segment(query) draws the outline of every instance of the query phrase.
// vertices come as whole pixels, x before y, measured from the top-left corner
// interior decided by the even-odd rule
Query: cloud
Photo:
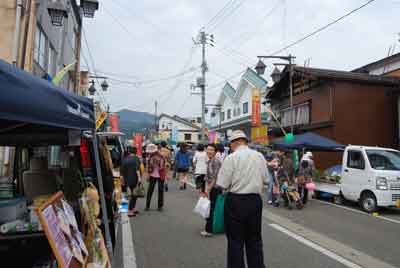
[[[182,72],[190,56],[193,44],[192,37],[196,37],[198,30],[206,23],[225,5],[227,1],[201,0],[180,0],[170,1],[162,0],[142,1],[120,0],[103,0],[94,20],[84,20],[84,26],[97,69],[107,73],[119,74],[118,79],[134,81],[161,78]],[[207,103],[215,102],[226,78],[257,62],[257,55],[270,53],[297,39],[366,2],[362,0],[326,0],[322,1],[310,0],[297,1],[293,0],[245,0],[242,5],[211,31],[215,36],[215,48],[207,47],[207,60],[210,70],[207,74],[208,87],[221,83],[220,87],[210,89],[207,93]],[[396,42],[398,27],[398,15],[400,11],[400,5],[390,1],[377,1],[321,33],[284,52],[296,55],[296,63],[302,65],[306,59],[311,58],[311,66],[323,68],[333,68],[349,70],[386,56],[389,46]],[[190,95],[190,84],[195,82],[195,78],[201,75],[199,71],[182,77],[139,87],[110,81],[109,91],[105,95],[113,110],[124,108],[153,112],[155,99],[159,101],[159,112],[176,113],[187,116],[200,114],[200,97]],[[187,68],[201,65],[200,47],[197,47]],[[229,80],[235,85],[240,77]],[[272,13],[268,14],[274,6],[277,6]],[[270,71],[272,62],[268,62]],[[88,54],[85,48],[83,53]]]

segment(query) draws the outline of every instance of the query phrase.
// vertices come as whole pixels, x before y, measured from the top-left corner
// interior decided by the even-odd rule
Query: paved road
[[[131,223],[136,255],[139,268],[154,268],[163,267],[167,268],[188,267],[225,267],[226,241],[223,235],[210,238],[202,238],[199,234],[204,225],[204,221],[200,218],[193,214],[192,210],[197,199],[195,194],[191,190],[183,191],[176,190],[176,185],[171,185],[170,190],[166,195],[166,209],[161,213],[155,210],[141,214],[137,217],[131,219]],[[310,226],[309,222],[313,222],[318,226],[319,219],[333,208],[320,209],[321,204],[313,204],[302,213],[297,211],[288,212],[282,208],[267,208],[263,225],[264,248],[267,267],[294,267],[298,268],[305,267],[359,267],[350,260],[343,259],[328,248],[323,248],[307,239],[306,234],[295,235],[300,228],[290,230],[291,224],[302,224]],[[145,205],[142,199],[139,203],[140,210]],[[394,268],[396,259],[391,262]],[[348,248],[344,247],[344,250],[352,251]],[[343,216],[338,212],[338,217]],[[335,217],[334,213],[329,217]],[[276,217],[281,217],[286,220],[283,220]],[[339,219],[336,224],[340,225]],[[327,241],[331,242],[328,236]],[[339,232],[344,232],[340,228]],[[312,230],[309,234],[313,234]]]

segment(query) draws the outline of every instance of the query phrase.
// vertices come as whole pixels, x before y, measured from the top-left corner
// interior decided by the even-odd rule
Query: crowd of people
[[[308,202],[308,186],[312,181],[315,171],[312,152],[308,152],[303,155],[299,164],[295,165],[289,152],[280,151],[264,154],[252,149],[248,145],[248,139],[243,131],[234,131],[229,139],[230,143],[229,153],[222,144],[197,145],[195,152],[186,144],[179,144],[177,153],[163,141],[158,145],[149,143],[144,149],[142,160],[138,157],[136,148],[128,147],[127,154],[121,165],[121,176],[125,185],[133,192],[138,186],[143,185],[146,176],[148,181],[145,210],[149,211],[154,190],[158,184],[158,200],[157,207],[159,211],[163,211],[164,201],[164,192],[168,190],[168,181],[175,177],[179,182],[179,190],[183,191],[187,189],[189,172],[193,173],[194,182],[199,196],[208,198],[210,202],[210,212],[205,224],[204,230],[200,234],[205,237],[213,237],[213,218],[217,197],[223,193],[225,197],[224,212],[224,222],[228,251],[228,268],[245,268],[245,254],[247,258],[247,267],[254,268],[260,268],[264,267],[262,238],[261,234],[263,199],[264,189],[268,184],[267,197],[267,203],[276,206],[283,202],[285,206],[290,207],[294,204],[301,208]],[[133,217],[139,213],[136,209],[137,196],[132,194],[130,198],[128,215]]]

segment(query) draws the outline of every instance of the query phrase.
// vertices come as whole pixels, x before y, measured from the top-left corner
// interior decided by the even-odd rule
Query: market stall
[[[12,146],[14,155],[12,176],[0,178],[0,251],[2,262],[12,261],[12,267],[92,267],[96,261],[109,266],[110,246],[110,231],[108,227],[97,138],[94,134],[95,120],[93,104],[92,100],[77,96],[66,90],[57,87],[47,81],[20,70],[0,59],[0,146]],[[83,171],[81,162],[85,162],[85,155],[89,150],[81,146],[83,136],[92,145],[94,172],[89,172],[98,186],[99,194],[94,194],[94,185],[89,183]],[[106,244],[98,227],[100,205],[105,228]],[[81,195],[76,195],[76,189],[83,190]],[[104,258],[98,256],[102,251]],[[50,231],[49,225],[53,227],[53,232]]]
[[[332,140],[311,132],[308,132],[300,135],[295,135],[294,140],[289,142],[283,138],[272,141],[272,145],[274,149],[295,150],[299,150],[324,151],[344,151],[345,146]]]

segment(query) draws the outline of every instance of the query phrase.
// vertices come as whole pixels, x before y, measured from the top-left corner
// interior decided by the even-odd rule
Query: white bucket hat
[[[154,153],[158,151],[158,147],[154,144],[148,144],[146,148],[146,153]]]
[[[236,130],[232,132],[229,138],[229,141],[232,142],[238,139],[242,138],[247,140],[248,142],[248,139],[245,133],[241,130]]]

